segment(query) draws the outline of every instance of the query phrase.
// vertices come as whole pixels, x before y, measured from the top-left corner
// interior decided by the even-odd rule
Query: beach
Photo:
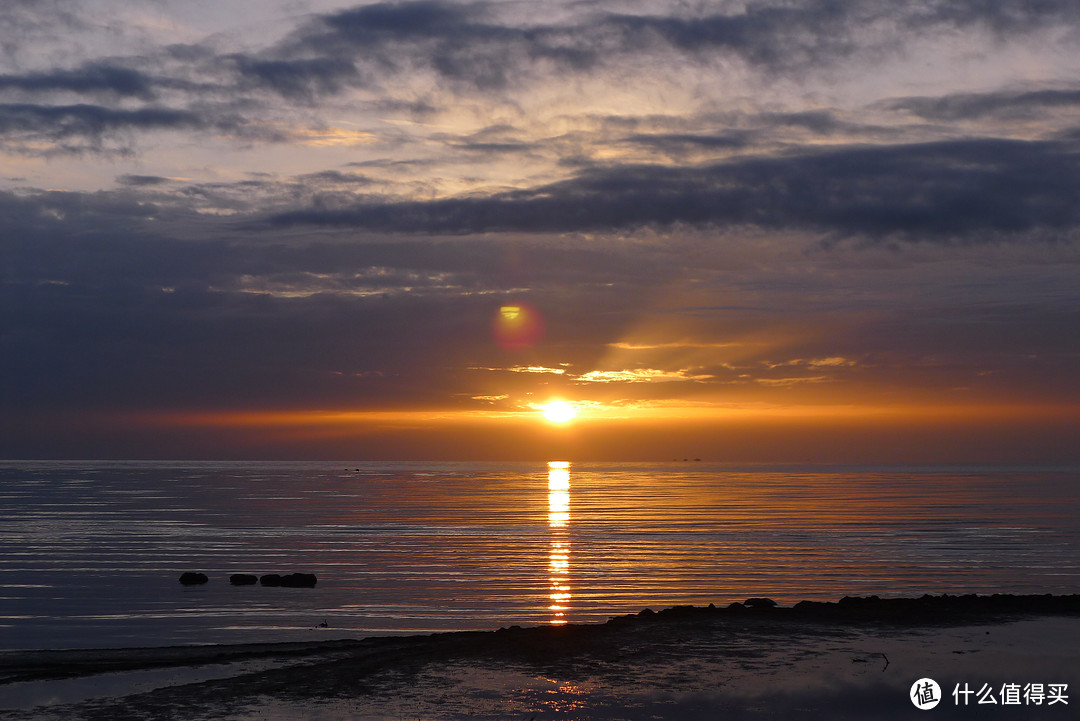
[[[847,598],[835,603],[811,602],[776,608],[759,599],[724,607],[678,607],[611,618],[608,622],[300,643],[181,646],[162,648],[19,652],[2,655],[1,719],[227,719],[231,720],[344,719],[652,719],[911,718],[920,713],[908,696],[915,681],[931,677],[941,686],[934,718],[1075,718],[1080,672],[1080,596],[943,596],[914,599]]]

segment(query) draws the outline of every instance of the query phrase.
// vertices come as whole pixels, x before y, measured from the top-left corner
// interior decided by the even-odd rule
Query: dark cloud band
[[[274,215],[273,224],[341,226],[377,231],[415,233],[552,232],[614,230],[653,225],[754,225],[768,228],[803,229],[845,236],[926,238],[976,237],[987,232],[1013,233],[1045,228],[1072,228],[1080,221],[1080,163],[1070,147],[1060,143],[995,140],[973,140],[886,147],[854,147],[790,157],[746,158],[700,167],[648,165],[592,168],[568,180],[532,189],[489,196],[392,203],[361,203],[345,209],[304,209]]]

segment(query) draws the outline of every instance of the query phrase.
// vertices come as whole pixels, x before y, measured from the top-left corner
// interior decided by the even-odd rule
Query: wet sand
[[[10,653],[0,655],[0,719],[228,719],[237,721],[260,719],[618,719],[892,719],[922,717],[908,697],[913,681],[931,676],[941,685],[942,702],[932,712],[934,718],[1074,719],[1080,706],[1080,596],[930,596],[919,599],[849,599],[829,604],[803,602],[791,608],[736,604],[728,608],[681,607],[614,618],[606,623],[306,643]],[[999,691],[1007,684],[1067,684],[1067,703],[1002,705]],[[999,703],[958,705],[951,692],[960,684],[977,691],[986,684],[999,699]]]

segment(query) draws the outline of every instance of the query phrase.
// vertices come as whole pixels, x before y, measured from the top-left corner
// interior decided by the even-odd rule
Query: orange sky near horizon
[[[562,424],[546,420],[541,409],[518,412],[445,410],[441,411],[230,411],[110,414],[83,426],[84,433],[122,432],[152,451],[190,447],[212,450],[208,457],[285,459],[534,461],[561,458],[580,461],[665,461],[691,458],[724,463],[953,463],[1002,462],[1036,463],[1067,459],[1080,423],[1080,408],[1069,406],[957,406],[710,408],[701,406],[646,409],[591,409]],[[153,437],[172,439],[164,445]]]

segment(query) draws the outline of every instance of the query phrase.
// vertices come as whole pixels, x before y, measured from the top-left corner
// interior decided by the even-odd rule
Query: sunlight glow
[[[562,625],[567,623],[566,613],[569,609],[572,596],[570,581],[570,545],[567,533],[570,519],[570,461],[549,461],[548,466],[548,479],[549,493],[548,497],[549,523],[552,534],[549,555],[549,609],[552,613],[549,623],[553,625]]]
[[[545,418],[550,422],[558,424],[563,424],[568,422],[574,418],[577,414],[577,410],[571,403],[560,400],[553,400],[542,406],[542,412]]]
[[[548,485],[549,491],[568,491],[569,487],[570,473],[569,469],[570,465],[569,462],[561,461],[553,461],[548,463]]]

